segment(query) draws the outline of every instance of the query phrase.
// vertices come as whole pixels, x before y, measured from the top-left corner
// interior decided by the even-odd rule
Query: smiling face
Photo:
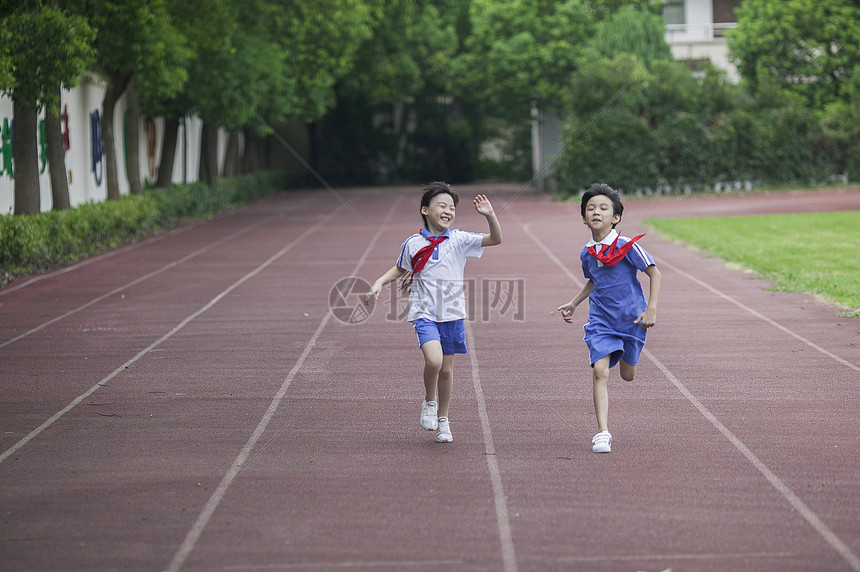
[[[615,213],[612,200],[608,197],[604,195],[596,195],[587,202],[583,219],[583,223],[591,229],[593,237],[596,241],[600,241],[607,236],[615,224],[621,221],[621,215]]]
[[[445,232],[453,222],[455,217],[455,203],[453,197],[447,193],[441,193],[431,198],[428,206],[421,206],[421,213],[425,218],[427,229],[434,235],[438,236]]]

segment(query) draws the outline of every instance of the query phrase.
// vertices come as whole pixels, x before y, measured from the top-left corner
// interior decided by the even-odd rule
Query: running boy
[[[583,272],[587,282],[581,291],[569,302],[558,308],[565,322],[571,323],[575,308],[588,297],[589,317],[583,328],[593,370],[593,398],[599,432],[592,438],[592,448],[594,453],[607,453],[611,451],[612,436],[608,430],[608,390],[609,370],[620,362],[620,374],[623,379],[633,382],[637,364],[645,342],[647,329],[655,325],[657,304],[661,285],[661,274],[655,265],[654,259],[639,245],[634,243],[645,235],[631,239],[618,234],[614,227],[621,221],[623,206],[619,192],[604,184],[593,184],[583,195],[581,201],[582,222],[591,230],[592,238],[580,252]],[[650,292],[647,302],[637,275],[638,270],[644,272],[650,278]]]
[[[463,278],[466,259],[470,257],[481,257],[484,247],[501,244],[502,238],[501,227],[490,202],[485,195],[477,195],[473,202],[476,211],[487,219],[490,233],[486,234],[465,232],[451,228],[459,198],[446,182],[434,182],[424,187],[420,207],[424,227],[404,241],[397,263],[377,280],[365,297],[365,303],[369,302],[371,296],[378,297],[383,285],[403,277],[409,292],[407,320],[413,324],[425,362],[423,376],[425,394],[419,421],[422,428],[436,431],[435,442],[445,443],[453,441],[448,415],[453,383],[453,355],[467,353],[465,341],[465,323],[466,311]]]

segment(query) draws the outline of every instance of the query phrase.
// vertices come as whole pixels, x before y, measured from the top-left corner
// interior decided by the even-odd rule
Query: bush
[[[574,194],[596,182],[604,182],[616,188],[631,191],[647,187],[655,188],[659,181],[658,167],[660,159],[660,150],[655,132],[650,129],[634,114],[624,109],[608,109],[588,124],[580,120],[567,123],[565,141],[572,141],[559,158],[560,190],[561,194]]]
[[[670,185],[674,187],[686,185],[696,189],[701,188],[711,183],[713,179],[713,144],[709,133],[705,124],[692,114],[681,112],[659,125],[656,132],[660,147],[660,175]]]
[[[189,219],[204,218],[238,205],[252,202],[285,188],[287,181],[283,173],[276,172],[262,172],[218,181],[211,187],[202,183],[175,185],[169,190],[149,189],[144,194],[124,196],[121,200],[82,204],[71,210],[46,212],[39,215],[0,215],[0,287],[21,276],[46,271],[98,253],[103,252],[177,226]]]

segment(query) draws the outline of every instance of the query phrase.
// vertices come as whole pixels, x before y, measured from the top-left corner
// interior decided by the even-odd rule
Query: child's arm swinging
[[[364,300],[366,305],[369,303],[371,297],[378,299],[381,290],[384,285],[396,280],[406,274],[408,271],[396,265],[395,265],[373,283],[371,291],[365,294]]]
[[[559,307],[558,310],[561,314],[565,322],[572,323],[572,318],[575,308],[588,297],[593,290],[594,286],[593,280],[589,279],[586,283],[581,291],[569,302]]]
[[[502,234],[501,227],[492,205],[485,195],[477,195],[473,202],[477,212],[485,217],[488,222],[490,232],[484,234],[481,245],[482,247],[499,245],[502,241]]]
[[[650,282],[650,289],[648,303],[646,310],[633,323],[638,323],[640,327],[645,328],[653,327],[656,323],[656,312],[662,280],[661,274],[655,265],[649,265],[643,273],[649,276]]]

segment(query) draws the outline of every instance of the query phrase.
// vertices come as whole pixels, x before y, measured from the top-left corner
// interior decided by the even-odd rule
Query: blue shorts
[[[610,359],[610,368],[615,366],[622,359],[630,365],[637,365],[642,351],[644,347],[647,330],[634,324],[626,331],[619,331],[597,323],[586,323],[584,327],[585,335],[584,339],[589,350],[591,365],[608,355]]]
[[[428,341],[436,340],[440,342],[442,349],[443,355],[462,354],[466,354],[467,350],[465,340],[465,323],[463,319],[446,322],[437,322],[423,318],[419,318],[412,323],[418,338],[419,346],[421,346]]]

